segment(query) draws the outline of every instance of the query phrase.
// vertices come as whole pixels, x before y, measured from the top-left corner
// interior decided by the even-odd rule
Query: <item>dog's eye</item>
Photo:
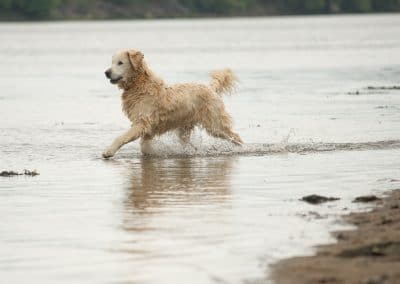
[[[122,65],[123,63],[124,62],[120,61],[119,60],[118,65]]]

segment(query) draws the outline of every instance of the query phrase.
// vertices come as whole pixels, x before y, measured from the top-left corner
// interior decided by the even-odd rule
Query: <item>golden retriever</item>
[[[169,131],[176,130],[181,143],[189,143],[191,134],[196,126],[203,127],[210,136],[228,140],[237,145],[242,145],[242,141],[239,135],[232,130],[232,119],[225,109],[222,98],[223,94],[230,93],[233,89],[236,81],[236,77],[231,70],[227,69],[220,71],[216,71],[211,74],[212,79],[209,85],[194,83],[189,83],[169,85],[151,71],[145,62],[143,53],[136,50],[127,50],[116,53],[112,58],[112,66],[104,72],[112,84],[117,84],[119,88],[123,90],[122,97],[123,110],[132,123],[132,127],[128,131],[117,138],[103,153],[104,158],[112,157],[123,145],[140,138],[142,151],[155,135],[160,135]]]

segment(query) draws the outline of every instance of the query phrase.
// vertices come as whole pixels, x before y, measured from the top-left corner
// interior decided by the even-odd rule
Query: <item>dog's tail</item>
[[[236,76],[231,69],[223,69],[225,70],[213,71],[211,74],[212,79],[210,84],[212,89],[218,94],[222,95],[223,94],[231,94],[234,89],[235,85],[238,80]]]

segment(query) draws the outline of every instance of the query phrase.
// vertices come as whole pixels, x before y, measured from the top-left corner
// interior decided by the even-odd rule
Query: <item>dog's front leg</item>
[[[103,152],[102,156],[105,158],[109,158],[113,156],[122,146],[139,138],[140,136],[140,128],[136,126],[134,126],[126,132],[114,140],[114,142]]]

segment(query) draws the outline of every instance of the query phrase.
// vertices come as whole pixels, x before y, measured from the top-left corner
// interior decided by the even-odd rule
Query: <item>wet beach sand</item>
[[[387,193],[386,197],[376,201],[376,208],[369,212],[353,213],[345,216],[344,220],[356,226],[355,230],[338,231],[334,233],[337,243],[319,247],[315,256],[296,257],[285,260],[273,265],[272,276],[277,284],[349,283],[372,284],[400,283],[400,189]]]

